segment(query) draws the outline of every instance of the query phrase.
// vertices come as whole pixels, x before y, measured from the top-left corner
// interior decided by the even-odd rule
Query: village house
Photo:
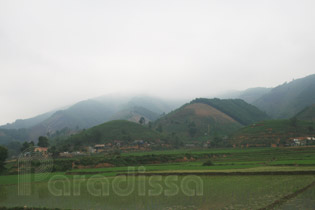
[[[98,144],[94,145],[95,152],[101,152],[105,151],[105,144]]]
[[[315,141],[315,137],[293,137],[295,138],[291,138],[289,139],[290,143],[290,146],[304,146],[308,144],[313,144],[309,142],[311,141]]]
[[[191,148],[196,147],[196,145],[191,143],[192,144],[185,144],[185,147]]]
[[[87,146],[86,149],[87,153],[95,153],[96,151],[96,149],[90,146]]]
[[[132,143],[135,144],[143,144],[145,142],[142,140],[136,140]]]
[[[291,146],[302,146],[306,145],[306,140],[300,137],[298,138],[294,138],[292,143]]]
[[[204,143],[203,146],[205,148],[210,148],[211,147],[211,143],[212,142],[208,141]]]
[[[68,152],[63,152],[59,153],[59,156],[62,157],[73,157],[71,156],[73,155]]]
[[[71,154],[75,156],[86,155],[86,154],[80,151],[75,151],[71,153]]]
[[[47,154],[48,152],[48,148],[46,147],[35,147],[34,150],[34,152],[38,152],[43,154]]]

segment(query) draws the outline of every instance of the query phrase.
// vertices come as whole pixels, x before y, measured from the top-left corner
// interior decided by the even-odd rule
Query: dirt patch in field
[[[101,163],[97,164],[94,168],[101,168],[108,167],[112,167],[115,165],[108,163]]]

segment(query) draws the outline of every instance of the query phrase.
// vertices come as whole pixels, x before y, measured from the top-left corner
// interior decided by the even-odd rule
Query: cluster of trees
[[[36,145],[34,142],[34,141],[29,142],[25,142],[25,140],[23,143],[19,141],[15,141],[13,140],[5,144],[2,145],[7,148],[8,152],[8,156],[10,157],[14,156],[18,156],[20,153],[24,151],[30,147],[32,147]],[[37,146],[42,147],[49,147],[50,144],[48,138],[43,136],[40,136],[38,140]]]
[[[146,121],[144,117],[141,117],[139,121],[139,122],[141,125],[145,125]]]
[[[41,136],[40,136],[38,140],[37,146],[42,147],[49,147],[50,143],[49,145],[49,141],[47,137]],[[23,143],[21,148],[20,151],[22,152],[26,150],[31,147],[34,147],[35,145],[36,144],[32,141],[30,142],[25,142]]]
[[[104,157],[84,157],[76,160],[70,159],[56,159],[54,162],[54,166],[53,171],[64,171],[72,169],[72,167],[85,166],[90,166],[92,167],[102,163],[106,163],[110,164],[114,166],[133,166],[150,164],[155,163],[162,163],[173,162],[184,158],[188,159],[192,158],[197,160],[198,159],[208,159],[212,157],[212,154],[188,154],[190,153],[182,154],[162,154],[158,155],[150,154],[152,155],[132,156],[121,156],[119,152],[115,151],[115,152]]]

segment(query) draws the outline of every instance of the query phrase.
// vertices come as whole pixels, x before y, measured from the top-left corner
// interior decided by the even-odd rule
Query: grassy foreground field
[[[276,208],[293,209],[314,205],[314,184],[302,192],[298,191],[315,182],[315,147],[296,147],[294,148],[259,148],[237,149],[180,150],[128,153],[121,154],[124,157],[131,158],[138,156],[154,155],[163,158],[165,155],[173,159],[187,157],[192,158],[185,161],[138,165],[133,166],[132,170],[126,166],[120,166],[100,168],[89,168],[73,169],[61,172],[54,172],[41,179],[34,178],[31,184],[31,194],[27,196],[18,196],[18,175],[0,176],[0,206],[11,207],[21,206],[69,209],[261,209],[282,201]],[[219,172],[230,173],[241,172],[243,175],[205,175],[201,173],[217,173]],[[128,173],[141,173],[147,176],[116,176]],[[285,172],[281,175],[261,175],[262,172]],[[50,186],[54,186],[63,193],[56,195]],[[214,164],[210,166],[202,166],[206,160],[211,160]],[[192,189],[192,194],[187,195],[186,189]],[[301,172],[312,172],[307,176]],[[297,171],[299,175],[289,173]],[[117,179],[122,181],[117,185]],[[102,194],[92,194],[98,191]],[[287,196],[291,198],[282,200]],[[128,195],[128,189],[132,189]]]

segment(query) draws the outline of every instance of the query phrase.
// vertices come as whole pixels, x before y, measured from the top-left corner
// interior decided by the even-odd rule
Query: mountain
[[[233,134],[232,138],[230,140],[230,144],[240,145],[244,145],[248,144],[251,146],[270,146],[270,144],[287,144],[290,138],[298,137],[313,136],[315,135],[315,126],[314,122],[300,121],[296,121],[292,119],[290,120],[270,120],[252,124],[248,126],[242,128]]]
[[[291,118],[306,107],[311,105],[315,103],[315,74],[299,79],[294,80],[288,83],[285,83],[274,88],[264,95],[252,103],[256,106],[267,113],[270,117],[277,119],[282,119]]]
[[[200,138],[207,138],[217,136],[222,136],[231,134],[243,126],[260,120],[268,119],[267,115],[252,105],[251,105],[240,99],[210,99],[200,98],[194,100],[187,104],[161,118],[154,123],[155,129],[166,133],[170,133],[173,135],[177,135],[183,138],[189,139]]]
[[[140,125],[140,124],[128,121],[122,120],[117,120],[113,121],[110,121],[94,127],[90,128],[70,137],[62,143],[61,141],[61,145],[66,147],[72,146],[79,147],[85,145],[90,145],[106,143],[112,143],[117,140],[130,142],[136,140],[148,140],[153,141],[157,140],[161,138],[161,134],[145,126]]]
[[[313,121],[314,123],[315,119],[315,104],[312,105],[308,107],[307,107],[297,114],[295,117],[300,120],[309,121]]]

